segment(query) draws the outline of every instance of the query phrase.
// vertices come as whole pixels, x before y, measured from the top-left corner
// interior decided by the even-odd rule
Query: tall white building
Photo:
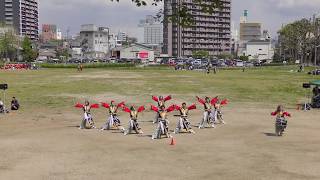
[[[117,41],[124,42],[128,41],[127,40],[127,34],[128,33],[124,32],[119,31],[117,37]]]
[[[38,40],[39,38],[39,27],[38,20],[39,22],[38,4],[38,0],[0,0],[0,22],[2,22],[6,25],[10,25],[13,26],[17,34],[28,37],[32,40]]]
[[[159,45],[163,43],[163,27],[162,23],[156,21],[153,16],[149,15],[147,16],[146,16],[145,20],[141,20],[139,26],[144,28],[144,44],[146,44]]]
[[[58,40],[62,40],[62,33],[61,29],[58,28],[57,31],[57,35],[56,33],[57,39]]]
[[[162,24],[158,23],[153,23],[155,24],[146,24],[144,27],[144,43],[147,44],[162,44],[163,42],[163,28]]]
[[[163,53],[176,57],[191,57],[194,51],[205,51],[209,52],[209,55],[218,55],[222,53],[231,53],[230,39],[231,41],[231,33],[230,29],[231,23],[231,0],[225,0],[221,1],[221,8],[215,9],[212,14],[201,12],[202,4],[197,3],[197,1],[187,0],[164,0],[164,19],[169,18],[178,11],[181,6],[179,5],[184,5],[191,14],[194,19],[194,24],[188,27],[181,26],[179,23],[175,22],[164,21],[164,26],[163,30],[164,32]],[[204,1],[205,3],[210,1]]]

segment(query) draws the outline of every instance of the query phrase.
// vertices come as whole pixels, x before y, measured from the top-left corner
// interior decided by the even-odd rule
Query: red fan
[[[175,110],[175,105],[172,105],[165,110],[168,112],[170,112]]]
[[[152,96],[152,99],[156,102],[160,101],[159,100],[158,97],[154,96]]]
[[[110,105],[107,103],[102,103],[104,102],[101,103],[103,107],[108,108],[110,108]]]
[[[143,106],[141,106],[138,108],[138,112],[141,112],[145,110],[145,107]]]
[[[228,100],[226,99],[222,101],[221,100],[221,105],[227,105],[228,104]]]
[[[175,109],[178,110],[182,109],[181,108],[180,106],[176,105],[175,104]]]
[[[131,112],[129,108],[125,106],[123,107],[123,111],[124,111],[128,113],[130,113]]]
[[[291,114],[287,112],[284,112],[283,115],[289,117],[291,117]]]
[[[165,96],[164,101],[168,101],[172,99],[171,95],[170,95],[166,97]]]
[[[151,110],[156,111],[154,112],[159,112],[159,110],[156,106],[152,105],[151,106]]]
[[[216,104],[218,102],[218,98],[216,97],[212,99],[211,102],[212,105]]]
[[[271,116],[276,116],[277,114],[277,112],[273,112],[272,111]]]
[[[116,106],[119,107],[123,107],[125,104],[124,100],[123,102],[121,102]]]
[[[79,108],[83,108],[85,106],[82,104],[78,103],[73,107]]]
[[[187,110],[192,110],[196,109],[196,105],[194,104],[193,104],[187,108],[189,109]]]
[[[202,99],[197,96],[196,97],[199,103],[204,104],[205,104],[205,100]]]
[[[93,104],[89,107],[92,108],[97,108],[95,109],[99,108],[99,104]]]

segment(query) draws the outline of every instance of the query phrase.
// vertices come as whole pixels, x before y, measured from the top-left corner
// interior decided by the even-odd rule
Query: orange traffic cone
[[[176,142],[174,138],[172,136],[170,145],[176,145]]]

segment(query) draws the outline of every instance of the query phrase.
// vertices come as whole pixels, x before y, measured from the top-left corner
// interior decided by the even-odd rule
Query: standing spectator
[[[81,73],[83,70],[83,66],[84,65],[80,64],[80,69]]]
[[[206,73],[209,74],[210,74],[210,69],[211,67],[209,61],[206,68],[207,69]]]
[[[299,68],[298,72],[303,72],[303,65],[300,65]]]
[[[80,62],[77,67],[78,72],[80,72]]]
[[[18,110],[20,106],[18,100],[14,97],[13,96],[11,103],[11,110]]]

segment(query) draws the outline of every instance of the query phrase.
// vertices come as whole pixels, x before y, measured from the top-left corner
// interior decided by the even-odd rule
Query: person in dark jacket
[[[18,110],[20,107],[20,105],[18,101],[15,97],[13,97],[11,103],[11,110]]]

